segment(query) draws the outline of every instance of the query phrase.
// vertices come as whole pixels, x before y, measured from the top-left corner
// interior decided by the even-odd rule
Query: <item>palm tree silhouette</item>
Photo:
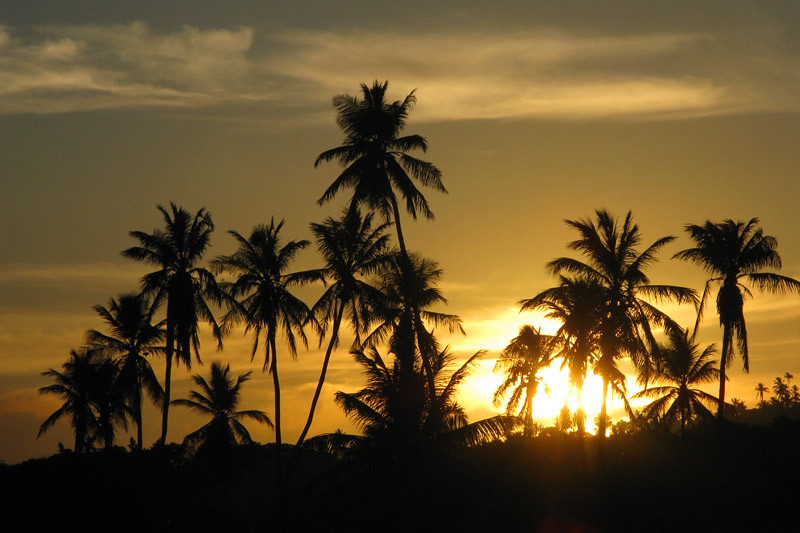
[[[749,373],[749,358],[746,326],[743,311],[744,296],[752,294],[742,282],[746,281],[759,290],[773,293],[800,292],[800,282],[789,277],[762,271],[764,267],[781,268],[781,259],[776,249],[777,241],[774,237],[765,235],[758,225],[758,218],[752,218],[747,222],[728,220],[717,223],[707,221],[702,225],[688,224],[684,227],[696,246],[674,254],[675,258],[692,262],[702,267],[710,276],[705,285],[698,312],[695,332],[701,321],[706,301],[713,284],[719,284],[717,299],[717,310],[723,334],[719,371],[720,379],[717,416],[722,421],[724,414],[726,371],[734,356],[734,344],[738,345],[743,362],[744,371]]]
[[[760,408],[764,406],[764,394],[769,391],[769,388],[764,385],[764,384],[760,382],[756,385],[755,389],[757,393],[757,397],[760,399],[759,404]]]
[[[94,360],[97,355],[93,352],[71,350],[69,361],[63,363],[61,372],[51,368],[41,374],[46,377],[52,378],[55,383],[38,389],[41,394],[50,394],[61,397],[64,401],[61,407],[49,416],[41,425],[37,437],[38,438],[63,417],[69,417],[75,436],[74,450],[77,454],[83,452],[91,442],[90,436],[97,424],[97,418],[92,405],[91,392]]]
[[[408,115],[416,100],[413,90],[403,101],[388,103],[386,99],[388,81],[381,83],[375,81],[371,87],[361,83],[362,99],[346,94],[333,97],[333,104],[337,112],[337,123],[345,135],[343,145],[320,153],[315,162],[315,168],[321,163],[338,160],[346,167],[329,187],[318,201],[320,205],[334,198],[339,191],[346,188],[353,188],[350,208],[356,208],[363,204],[382,213],[389,220],[393,220],[396,227],[400,249],[403,256],[408,256],[402,231],[396,191],[405,199],[407,212],[416,220],[418,211],[431,220],[434,216],[425,198],[416,187],[413,180],[442,192],[447,192],[441,180],[441,172],[433,164],[411,156],[407,152],[418,149],[425,152],[428,146],[426,139],[418,135],[399,136],[405,126]]]
[[[274,429],[272,422],[266,414],[259,410],[237,410],[241,400],[241,390],[244,383],[249,380],[251,372],[240,375],[234,380],[230,373],[230,364],[223,366],[221,362],[213,361],[211,367],[208,381],[200,375],[193,375],[192,380],[200,388],[189,392],[190,399],[174,399],[173,404],[186,407],[203,416],[211,417],[210,421],[197,430],[187,435],[184,440],[184,446],[196,449],[198,454],[211,458],[213,464],[223,475],[224,481],[225,511],[230,512],[232,455],[231,448],[238,444],[249,444],[253,442],[249,432],[243,423],[244,419],[254,420]]]
[[[99,352],[84,348],[80,351],[72,350],[68,361],[62,365],[62,372],[51,369],[42,373],[43,376],[52,378],[56,383],[39,388],[39,393],[56,395],[64,399],[62,406],[48,417],[41,425],[37,437],[38,438],[63,417],[70,417],[75,435],[75,452],[80,453],[90,448],[96,440],[102,440],[106,448],[113,446],[117,424],[126,427],[126,416],[129,412],[123,402],[114,385],[117,377],[117,368],[113,361],[105,357]]]
[[[510,341],[497,360],[493,372],[505,372],[505,378],[494,394],[493,402],[498,407],[507,396],[506,414],[511,415],[518,412],[518,416],[524,418],[524,436],[533,436],[532,402],[536,394],[539,381],[537,375],[538,371],[549,366],[554,358],[555,341],[557,337],[541,334],[541,330],[529,325],[525,325],[520,328],[518,335]]]
[[[184,440],[185,444],[201,447],[205,446],[218,449],[241,443],[246,444],[252,443],[251,436],[241,420],[250,419],[274,428],[273,423],[265,413],[259,410],[237,411],[240,402],[242,385],[250,379],[251,372],[240,375],[234,380],[230,373],[230,364],[223,366],[221,362],[213,361],[211,367],[208,381],[200,375],[192,375],[192,381],[199,387],[199,391],[193,390],[189,393],[189,399],[176,399],[171,403],[189,408],[196,413],[205,416],[211,417],[210,421],[197,430],[187,435]]]
[[[438,351],[433,362],[436,373],[437,389],[434,401],[437,406],[434,413],[433,404],[428,397],[421,362],[418,357],[412,370],[396,356],[388,365],[375,347],[365,351],[357,350],[352,352],[357,362],[364,367],[367,378],[366,387],[354,393],[336,392],[336,401],[361,430],[364,436],[338,433],[317,436],[308,441],[309,447],[333,451],[344,457],[388,457],[394,460],[405,458],[415,459],[428,452],[432,446],[465,447],[501,438],[515,426],[514,417],[498,416],[470,423],[463,409],[455,399],[457,390],[484,352],[476,353],[449,375],[446,371],[453,359],[447,348]]]
[[[701,353],[687,330],[669,332],[669,345],[660,349],[661,357],[654,373],[654,381],[664,383],[665,385],[647,388],[635,394],[631,399],[644,398],[654,398],[653,402],[646,406],[643,413],[646,418],[660,420],[668,426],[677,421],[680,423],[680,433],[682,437],[687,423],[697,417],[712,419],[713,415],[706,405],[712,406],[717,403],[717,398],[695,387],[704,383],[712,382],[719,378],[719,372],[712,358],[715,351],[714,344],[707,346]]]
[[[310,323],[318,328],[317,323],[306,304],[290,292],[290,288],[311,282],[323,280],[323,270],[315,270],[291,273],[285,272],[299,252],[310,244],[308,240],[292,241],[281,245],[280,232],[284,224],[283,220],[276,225],[273,218],[268,226],[260,225],[253,228],[249,239],[234,231],[229,231],[239,245],[234,254],[216,257],[211,263],[217,271],[232,274],[235,280],[221,284],[232,299],[228,301],[229,309],[223,319],[224,330],[228,330],[235,324],[244,322],[246,332],[253,332],[251,360],[255,357],[264,334],[263,346],[265,355],[263,369],[273,376],[275,406],[276,460],[276,480],[280,483],[282,475],[280,453],[282,443],[281,430],[281,400],[276,341],[278,333],[282,332],[293,358],[297,355],[296,335],[306,347],[308,343],[303,327]]]
[[[623,355],[630,356],[645,383],[648,378],[651,361],[649,355],[657,347],[650,325],[663,326],[669,331],[678,327],[668,316],[642,297],[658,302],[667,301],[696,304],[697,298],[694,290],[676,286],[651,284],[644,270],[656,260],[656,253],[676,237],[669,236],[658,239],[640,253],[637,249],[642,240],[642,236],[629,211],[621,223],[604,209],[596,210],[596,222],[588,219],[566,220],[567,225],[578,231],[580,238],[569,243],[568,248],[579,252],[585,257],[586,263],[566,256],[549,261],[547,267],[555,276],[565,273],[591,280],[602,288],[604,308],[598,325],[601,353],[596,365],[603,379],[603,394],[598,435],[605,436],[607,416],[606,403],[609,387],[614,380],[615,360]]]
[[[599,336],[599,325],[604,309],[604,291],[602,286],[592,278],[559,276],[560,284],[556,287],[544,290],[532,298],[519,301],[522,311],[543,310],[546,317],[559,321],[561,325],[555,334],[560,340],[561,351],[555,356],[562,358],[561,368],[569,367],[569,379],[577,394],[578,400],[581,405],[583,387],[588,367],[595,364],[600,357]]]
[[[367,214],[363,219],[357,209],[346,210],[338,221],[329,217],[323,224],[312,224],[311,228],[316,238],[317,246],[325,261],[324,277],[331,282],[312,310],[322,323],[332,322],[332,328],[319,379],[312,401],[307,421],[297,441],[298,448],[302,444],[311,426],[315,410],[324,382],[332,351],[338,345],[340,325],[346,313],[355,335],[354,345],[360,345],[360,335],[367,332],[370,324],[374,318],[374,309],[381,305],[382,295],[379,290],[363,280],[363,276],[373,274],[391,257],[387,254],[388,237],[384,232],[389,224],[380,224],[373,228],[373,214]]]
[[[124,294],[117,300],[112,298],[108,307],[97,305],[93,308],[106,323],[109,330],[108,335],[92,329],[87,334],[87,339],[90,349],[102,352],[105,356],[118,357],[116,361],[119,368],[116,386],[127,400],[137,428],[137,448],[142,450],[142,389],[146,390],[153,402],[161,403],[164,393],[146,356],[152,353],[163,353],[164,349],[160,344],[164,339],[163,321],[156,325],[151,324],[150,306],[146,296],[139,294]]]
[[[437,304],[446,304],[447,300],[442,295],[438,285],[442,272],[435,261],[411,253],[404,259],[395,255],[394,260],[384,264],[380,270],[377,284],[384,296],[383,305],[379,310],[381,322],[365,340],[365,346],[372,346],[390,336],[391,350],[400,362],[402,367],[410,372],[413,366],[415,358],[419,355],[423,370],[423,376],[427,382],[429,398],[435,398],[436,392],[434,362],[439,348],[432,334],[425,326],[425,321],[435,327],[445,328],[450,333],[459,332],[464,335],[460,317],[456,315],[432,311],[429,308]]]
[[[171,203],[169,212],[161,206],[156,206],[164,218],[164,230],[155,229],[152,233],[133,231],[129,234],[139,242],[140,246],[128,248],[122,252],[123,256],[160,268],[141,279],[143,293],[152,297],[152,308],[157,309],[166,302],[166,367],[160,443],[166,443],[171,390],[171,379],[173,355],[177,363],[182,363],[191,369],[191,354],[192,348],[199,363],[199,349],[198,324],[201,319],[209,324],[221,350],[222,345],[220,330],[206,299],[220,303],[223,297],[211,272],[197,265],[208,247],[214,226],[210,215],[203,207],[193,216],[187,211]]]

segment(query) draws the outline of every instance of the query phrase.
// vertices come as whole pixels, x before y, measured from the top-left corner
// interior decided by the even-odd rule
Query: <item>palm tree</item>
[[[398,235],[398,241],[402,255],[408,256],[402,231],[396,191],[405,199],[407,211],[415,220],[419,211],[429,220],[434,217],[425,198],[416,187],[413,180],[444,193],[448,192],[441,181],[441,172],[433,164],[411,156],[407,152],[418,149],[426,152],[428,144],[425,138],[418,135],[399,136],[405,126],[408,115],[416,100],[413,90],[403,101],[387,102],[386,97],[388,81],[381,83],[375,81],[371,87],[361,83],[362,99],[349,95],[338,95],[333,98],[333,104],[337,112],[337,123],[346,135],[343,144],[320,154],[315,161],[315,168],[321,163],[337,160],[346,167],[317,202],[321,205],[334,198],[341,189],[352,188],[351,208],[356,208],[363,204],[382,213],[388,220],[393,219]]]
[[[460,316],[429,310],[434,305],[447,303],[438,286],[442,271],[436,262],[412,253],[403,260],[403,255],[395,256],[394,260],[384,264],[379,273],[378,285],[384,296],[383,305],[379,310],[381,322],[365,340],[365,346],[372,346],[389,336],[392,351],[398,359],[402,367],[410,372],[418,353],[421,360],[423,376],[427,381],[429,398],[434,398],[436,393],[434,364],[439,348],[432,333],[425,326],[426,322],[434,327],[441,327],[452,333],[463,333]]]
[[[669,345],[661,349],[661,358],[655,372],[654,380],[665,385],[642,389],[631,398],[655,398],[645,409],[643,414],[650,419],[658,419],[669,426],[677,420],[680,424],[680,433],[682,437],[687,423],[698,417],[712,419],[713,415],[706,405],[711,406],[717,403],[717,398],[694,387],[717,380],[720,374],[712,358],[715,351],[714,344],[707,346],[701,353],[687,330],[670,332]]]
[[[511,415],[519,411],[519,416],[524,418],[524,432],[526,436],[532,436],[533,431],[532,402],[536,394],[539,381],[537,375],[538,371],[549,366],[554,358],[555,336],[541,334],[541,330],[529,325],[523,325],[520,329],[518,334],[501,353],[495,364],[494,372],[505,372],[505,378],[494,394],[493,402],[496,406],[500,405],[506,397],[510,395],[506,407],[506,414]]]
[[[362,219],[358,209],[347,210],[339,220],[329,218],[322,224],[312,224],[311,228],[316,238],[318,249],[325,260],[324,277],[331,282],[312,310],[321,323],[332,322],[332,331],[306,423],[297,442],[298,447],[302,444],[311,426],[315,410],[324,382],[332,351],[338,345],[340,324],[346,313],[355,335],[354,345],[360,344],[360,335],[367,332],[376,308],[380,305],[382,295],[379,290],[363,280],[363,276],[375,273],[389,258],[387,251],[388,237],[384,232],[389,224],[381,224],[373,228],[372,214],[368,214]]]
[[[706,283],[698,312],[695,332],[700,323],[707,298],[713,285],[719,284],[717,299],[717,310],[723,334],[719,371],[720,377],[717,417],[722,420],[724,413],[726,371],[734,356],[734,345],[737,345],[742,358],[744,371],[749,373],[749,358],[746,326],[743,311],[744,298],[751,294],[745,282],[760,290],[773,293],[800,292],[800,282],[792,278],[761,270],[766,267],[781,268],[781,259],[776,249],[777,241],[774,237],[764,234],[758,223],[758,218],[752,218],[747,222],[728,220],[717,223],[707,221],[702,225],[688,224],[684,227],[696,246],[676,253],[675,258],[692,262],[702,267],[710,276]]]
[[[92,442],[91,433],[97,427],[97,417],[92,405],[92,380],[94,372],[92,366],[97,356],[96,352],[72,350],[68,361],[63,364],[61,372],[51,369],[41,374],[46,377],[52,378],[55,383],[38,389],[40,393],[58,396],[64,400],[62,406],[49,416],[41,425],[37,437],[38,438],[63,417],[69,417],[75,436],[74,451],[81,454]]]
[[[640,253],[637,249],[643,238],[629,211],[621,223],[604,209],[596,210],[596,222],[588,219],[566,220],[567,225],[578,231],[581,237],[567,244],[568,248],[579,252],[585,257],[585,262],[564,256],[550,261],[546,267],[555,275],[565,273],[593,281],[602,291],[603,308],[598,327],[601,353],[596,365],[603,379],[603,396],[598,434],[605,437],[606,403],[609,387],[613,380],[614,360],[624,355],[629,356],[637,367],[643,382],[647,382],[651,363],[649,355],[657,349],[651,326],[662,326],[669,330],[677,329],[677,325],[664,313],[642,297],[656,302],[671,301],[696,304],[697,298],[694,290],[676,286],[651,284],[644,270],[656,260],[656,253],[676,237],[670,236],[659,238]]]
[[[563,362],[560,368],[569,367],[569,379],[581,405],[583,387],[588,367],[595,364],[600,356],[598,325],[604,309],[604,291],[602,285],[590,278],[559,276],[560,284],[556,287],[544,290],[532,298],[519,301],[522,311],[541,310],[545,312],[545,317],[559,321],[561,325],[555,334],[562,349],[556,356],[562,358]]]
[[[222,285],[233,300],[228,301],[230,308],[222,320],[226,331],[238,323],[245,323],[245,332],[253,332],[251,360],[255,357],[264,334],[263,346],[265,355],[263,369],[273,376],[275,407],[276,457],[276,480],[280,483],[281,475],[280,451],[282,442],[281,433],[281,401],[276,340],[278,333],[282,332],[293,358],[297,355],[297,337],[307,347],[307,337],[303,329],[306,324],[317,324],[306,304],[290,292],[290,288],[311,282],[323,280],[323,271],[318,270],[290,273],[286,272],[298,253],[310,244],[308,240],[291,241],[281,246],[280,231],[284,224],[283,220],[276,225],[273,218],[268,226],[262,225],[255,226],[248,239],[233,230],[228,232],[238,241],[238,249],[232,254],[215,258],[212,263],[215,269],[235,276],[234,280]]]
[[[205,453],[213,460],[213,464],[223,472],[224,482],[225,506],[226,512],[230,512],[231,476],[231,447],[240,444],[249,444],[253,442],[249,432],[242,422],[247,418],[274,428],[272,422],[266,414],[259,410],[250,410],[238,411],[243,383],[249,380],[251,372],[240,375],[234,380],[230,373],[230,364],[223,366],[221,362],[213,361],[211,367],[209,381],[197,374],[192,379],[200,391],[191,390],[189,394],[190,398],[174,400],[173,404],[187,407],[199,415],[211,417],[210,421],[197,430],[187,435],[184,440],[184,446],[196,448],[199,453]]]
[[[59,420],[66,416],[70,417],[75,434],[75,451],[79,453],[91,448],[95,440],[102,440],[106,448],[113,446],[117,424],[126,427],[126,417],[129,412],[116,389],[117,365],[98,351],[84,349],[80,351],[72,350],[68,361],[62,365],[62,372],[51,369],[41,374],[54,379],[55,383],[38,389],[40,393],[57,395],[64,399],[64,403],[42,423],[37,438],[43,434]]]
[[[146,356],[152,353],[163,353],[164,349],[160,344],[164,339],[163,321],[156,325],[151,324],[150,306],[146,296],[139,294],[124,294],[117,300],[112,298],[108,307],[98,305],[93,308],[108,326],[109,334],[102,333],[96,330],[90,330],[86,336],[90,348],[112,357],[118,357],[116,362],[119,367],[116,386],[126,399],[137,427],[137,448],[142,450],[142,389],[146,390],[152,401],[157,404],[162,401],[164,393]]]
[[[760,397],[759,406],[762,407],[764,406],[764,394],[769,391],[769,388],[764,385],[764,384],[760,382],[756,385],[755,389],[757,393],[757,397]]]
[[[352,352],[357,362],[364,367],[367,378],[366,387],[354,393],[337,392],[336,401],[361,429],[363,436],[349,435],[338,433],[321,435],[307,441],[310,447],[333,451],[345,456],[389,457],[393,460],[408,458],[416,459],[431,450],[431,446],[459,447],[470,446],[500,438],[515,426],[514,417],[500,416],[469,423],[465,412],[455,399],[456,391],[484,352],[475,353],[460,367],[448,375],[445,370],[453,360],[447,348],[438,351],[433,361],[436,374],[437,389],[434,401],[437,405],[436,414],[428,397],[421,362],[418,357],[412,372],[396,355],[391,363],[386,362],[374,346],[366,351],[356,350]]]
[[[241,443],[247,444],[252,443],[251,435],[241,421],[247,418],[264,424],[271,428],[275,426],[265,413],[259,410],[251,410],[237,411],[241,398],[242,385],[250,379],[251,372],[239,375],[235,381],[230,374],[230,364],[223,366],[221,362],[215,360],[211,365],[209,381],[199,375],[193,375],[192,380],[201,390],[189,392],[190,399],[181,399],[173,400],[172,404],[187,407],[199,415],[212,417],[208,423],[185,437],[184,443],[193,446],[221,448]]]
[[[128,248],[122,252],[123,256],[160,268],[141,279],[143,293],[152,297],[151,305],[155,311],[166,302],[166,368],[162,417],[162,431],[159,442],[166,443],[171,390],[171,375],[173,358],[191,369],[191,349],[199,361],[199,346],[198,323],[202,320],[211,325],[213,334],[218,342],[218,350],[222,347],[220,330],[206,299],[220,303],[223,297],[211,272],[197,265],[207,249],[214,226],[210,215],[203,207],[193,216],[187,211],[171,203],[169,212],[161,206],[157,206],[163,217],[165,225],[163,230],[156,229],[151,233],[133,231],[129,234],[139,242],[140,246]]]

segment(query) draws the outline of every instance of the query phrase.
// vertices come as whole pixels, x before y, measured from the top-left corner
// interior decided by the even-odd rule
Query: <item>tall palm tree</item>
[[[682,437],[689,421],[698,417],[712,419],[713,415],[707,406],[714,406],[717,402],[717,398],[695,387],[704,383],[712,382],[719,378],[719,371],[712,360],[715,350],[714,345],[709,345],[701,353],[687,330],[670,332],[669,345],[661,349],[661,358],[655,372],[654,381],[664,383],[664,385],[646,388],[632,396],[632,399],[643,398],[655,398],[645,409],[643,414],[650,419],[659,419],[669,426],[677,420],[680,424],[680,432]]]
[[[651,363],[649,356],[657,347],[651,326],[662,326],[672,331],[678,326],[652,303],[667,301],[696,304],[697,300],[695,291],[684,287],[651,284],[645,271],[656,259],[657,252],[676,238],[672,236],[659,238],[640,253],[637,248],[642,240],[638,225],[634,223],[630,210],[621,222],[605,210],[596,210],[596,222],[590,219],[566,220],[567,225],[579,232],[580,237],[567,245],[569,249],[580,252],[586,261],[565,257],[557,258],[548,263],[548,268],[555,276],[565,273],[592,280],[603,290],[603,309],[599,324],[599,342],[601,353],[596,367],[603,377],[603,396],[598,434],[605,437],[606,421],[606,401],[616,359],[624,355],[631,358],[646,384]]]
[[[532,402],[536,394],[539,381],[537,374],[541,369],[546,368],[550,365],[554,357],[556,347],[555,343],[556,337],[542,334],[541,330],[529,325],[525,325],[520,328],[518,335],[510,341],[497,360],[493,372],[505,372],[505,378],[494,394],[493,402],[496,406],[501,404],[504,400],[510,394],[506,407],[506,414],[511,415],[518,412],[520,417],[524,418],[524,432],[526,436],[533,436]]]
[[[734,345],[738,346],[743,362],[743,370],[749,373],[749,358],[746,326],[743,311],[744,297],[752,295],[744,282],[762,291],[774,293],[800,292],[800,282],[792,278],[761,270],[768,267],[779,269],[782,262],[777,251],[777,239],[764,233],[758,225],[758,218],[752,218],[747,222],[728,220],[715,223],[707,220],[703,225],[688,224],[684,227],[696,246],[679,252],[673,257],[695,263],[703,268],[710,276],[705,285],[698,312],[695,332],[701,320],[706,302],[713,285],[719,285],[716,304],[720,325],[723,329],[722,350],[720,356],[720,379],[717,416],[721,421],[724,414],[725,385],[727,368],[734,357]]]
[[[139,242],[139,246],[129,248],[121,252],[123,256],[160,268],[144,276],[141,281],[143,293],[151,297],[151,304],[155,310],[166,302],[166,367],[160,443],[166,443],[171,392],[171,376],[173,359],[191,369],[191,349],[200,362],[198,327],[201,320],[209,324],[221,350],[222,345],[220,329],[208,304],[207,299],[219,304],[223,298],[212,273],[198,264],[208,247],[214,226],[210,215],[203,207],[194,215],[172,203],[169,211],[161,206],[156,206],[164,218],[164,229],[157,229],[150,233],[133,231],[129,234]]]
[[[63,364],[61,373],[51,368],[41,374],[54,380],[54,384],[39,388],[40,393],[58,396],[64,400],[62,406],[54,412],[41,424],[37,439],[59,420],[64,417],[69,417],[75,436],[74,450],[77,454],[85,451],[92,441],[91,434],[97,426],[97,416],[92,404],[92,381],[94,373],[93,365],[97,356],[96,352],[72,350],[68,361]]]
[[[222,320],[226,331],[238,323],[244,323],[246,332],[252,332],[253,338],[251,359],[255,357],[264,333],[263,347],[265,355],[263,369],[272,375],[274,388],[276,448],[276,480],[280,483],[282,474],[280,452],[282,442],[281,431],[281,401],[276,338],[282,332],[293,358],[297,356],[297,337],[306,347],[308,342],[304,329],[304,325],[317,323],[307,305],[290,292],[290,288],[311,282],[323,280],[323,271],[317,270],[290,273],[286,271],[299,253],[311,243],[307,240],[291,241],[281,245],[280,231],[284,224],[283,220],[276,224],[273,218],[269,225],[255,226],[248,239],[234,231],[229,231],[239,245],[234,254],[216,257],[211,264],[219,272],[234,275],[233,281],[221,284],[233,300],[228,302],[230,307]]]
[[[396,227],[400,249],[403,256],[407,256],[400,220],[400,213],[396,191],[405,199],[407,212],[416,220],[418,211],[429,219],[434,217],[425,198],[415,186],[414,179],[424,186],[446,193],[439,169],[429,162],[421,160],[408,154],[412,150],[427,150],[428,144],[424,137],[413,135],[400,136],[409,113],[416,101],[413,90],[403,101],[387,102],[386,97],[388,81],[381,83],[375,81],[371,87],[361,83],[362,99],[346,94],[333,97],[333,104],[337,112],[337,123],[345,135],[343,145],[320,153],[315,162],[315,167],[322,163],[337,160],[346,167],[329,187],[318,201],[320,205],[334,198],[339,191],[346,188],[353,188],[353,195],[349,205],[354,209],[362,204],[381,213],[389,220],[393,220]]]
[[[93,308],[108,326],[109,334],[90,329],[86,336],[90,349],[100,351],[105,355],[116,357],[119,368],[116,385],[127,401],[137,427],[137,448],[142,449],[142,392],[144,388],[154,403],[159,404],[162,400],[164,393],[146,356],[153,353],[163,353],[164,349],[161,345],[164,339],[163,321],[158,324],[152,324],[149,301],[143,294],[122,294],[118,300],[112,298],[108,307],[97,305]]]
[[[587,371],[590,365],[594,365],[600,356],[599,337],[599,325],[604,309],[604,289],[598,282],[589,278],[559,276],[560,282],[558,286],[542,291],[532,298],[519,301],[521,311],[541,310],[545,312],[545,317],[558,321],[562,324],[554,335],[558,338],[561,351],[555,356],[562,358],[561,368],[568,367],[570,384],[576,392],[580,405],[582,398],[582,391]]]
[[[346,313],[355,335],[355,345],[359,345],[361,333],[366,333],[374,317],[374,311],[380,304],[382,296],[379,290],[365,281],[363,277],[375,273],[390,257],[387,253],[388,237],[385,233],[388,224],[380,224],[373,228],[373,214],[367,214],[363,219],[357,209],[345,211],[339,220],[328,218],[324,223],[311,225],[319,251],[325,260],[324,276],[330,283],[312,310],[321,323],[332,322],[332,328],[319,379],[312,401],[307,421],[297,441],[298,447],[302,444],[311,426],[315,410],[322,388],[333,349],[338,345],[340,325]]]
[[[755,390],[757,393],[757,397],[760,399],[759,404],[760,408],[764,406],[764,394],[769,391],[769,388],[760,382],[756,385]]]
[[[225,447],[241,443],[247,444],[252,443],[251,436],[241,420],[250,419],[273,428],[273,423],[265,413],[259,410],[251,410],[237,411],[241,398],[241,390],[244,383],[250,379],[251,372],[240,375],[234,380],[230,373],[230,364],[223,366],[221,362],[215,360],[211,366],[209,380],[197,374],[192,376],[192,381],[199,387],[200,391],[192,390],[189,394],[190,399],[181,399],[173,400],[173,404],[189,408],[198,414],[211,417],[209,422],[185,437],[184,443],[194,446]]]

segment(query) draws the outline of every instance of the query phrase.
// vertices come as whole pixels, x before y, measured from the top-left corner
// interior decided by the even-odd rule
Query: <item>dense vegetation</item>
[[[544,335],[533,325],[524,326],[498,358],[496,370],[506,376],[494,399],[505,414],[469,422],[456,394],[481,351],[456,368],[448,348],[440,345],[433,331],[463,332],[460,318],[436,308],[446,301],[437,284],[443,274],[436,263],[407,249],[400,214],[434,216],[418,185],[446,193],[439,169],[408,152],[428,149],[423,136],[402,134],[415,96],[391,103],[386,98],[387,82],[362,87],[361,96],[338,95],[333,102],[345,141],[317,157],[316,165],[338,160],[344,168],[319,200],[320,205],[345,192],[353,193],[342,215],[311,226],[323,264],[315,270],[293,271],[292,263],[312,242],[283,238],[283,220],[255,226],[249,234],[230,231],[237,251],[203,263],[215,227],[210,212],[158,206],[164,226],[151,232],[131,231],[137,245],[121,252],[156,269],[141,280],[139,293],[123,295],[96,309],[106,330],[92,330],[61,368],[43,373],[53,382],[40,390],[59,397],[64,404],[41,425],[41,433],[65,417],[74,427],[74,447],[51,458],[3,468],[4,487],[20,487],[3,498],[26,509],[18,494],[34,494],[54,511],[25,529],[82,521],[91,508],[91,524],[108,524],[120,518],[117,510],[131,504],[137,509],[129,529],[174,527],[263,529],[269,524],[291,523],[295,529],[386,530],[516,527],[558,531],[572,524],[589,530],[678,530],[697,525],[710,529],[756,529],[781,517],[739,510],[722,520],[720,506],[747,500],[742,494],[758,486],[758,504],[779,514],[786,495],[770,487],[783,475],[796,476],[789,466],[800,434],[800,425],[788,418],[799,410],[800,394],[790,375],[775,379],[773,399],[765,400],[766,387],[759,383],[759,411],[777,416],[770,427],[749,426],[723,418],[757,421],[738,401],[725,402],[726,371],[738,350],[747,371],[749,362],[743,303],[749,287],[769,292],[800,292],[800,282],[763,269],[781,267],[775,238],[763,234],[757,219],[686,225],[694,246],[673,256],[702,266],[710,277],[700,297],[694,289],[650,282],[647,270],[674,236],[665,236],[642,248],[642,235],[630,212],[620,219],[600,208],[593,217],[565,221],[578,235],[566,247],[580,256],[555,258],[547,266],[557,284],[519,302],[522,310],[539,309],[563,324],[554,335]],[[196,373],[190,399],[171,398],[172,365],[200,363],[199,327],[208,323],[220,346],[237,326],[252,336],[252,355],[273,378],[274,413],[240,409],[240,394],[249,373],[233,378],[227,365],[215,361],[208,378]],[[539,371],[557,361],[569,368],[570,381],[579,399],[588,370],[604,380],[597,436],[586,435],[584,414],[566,412],[552,429],[533,424],[532,399],[538,392]],[[283,444],[279,365],[287,353],[293,357],[314,338],[328,342],[306,424],[295,446]],[[336,393],[335,400],[359,427],[360,435],[337,433],[308,437],[330,360],[338,348],[343,327],[356,339],[348,351],[364,369],[367,382],[361,391]],[[168,444],[169,405],[185,406],[211,418],[179,446]],[[714,346],[698,347],[694,336],[714,285],[718,285],[716,308],[723,334],[718,365]],[[161,438],[151,450],[143,450],[141,407],[147,396],[163,410]],[[637,413],[629,405],[620,360],[631,359],[650,404]],[[693,330],[674,321],[657,306],[665,302],[694,305],[698,312]],[[244,419],[274,427],[276,443],[264,446],[252,443]],[[630,419],[612,425],[605,409],[609,392],[624,399]],[[321,298],[310,306],[292,292],[309,283],[326,284]],[[132,421],[138,429],[129,451],[115,446],[116,432]],[[167,370],[161,385],[148,362],[152,356],[164,356]],[[64,480],[69,493],[56,495],[35,479]],[[696,387],[719,380],[717,397]],[[667,500],[674,511],[664,523],[659,508]],[[101,445],[104,453],[85,453]]]

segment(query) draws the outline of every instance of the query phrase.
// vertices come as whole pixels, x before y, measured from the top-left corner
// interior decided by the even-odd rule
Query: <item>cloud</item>
[[[34,36],[16,37],[9,28],[0,28],[0,113],[53,113],[111,108],[161,106],[194,107],[232,101],[268,98],[266,91],[257,96],[234,89],[240,84],[244,87],[251,86],[246,80],[253,72],[246,55],[253,43],[253,29],[245,27],[233,30],[200,30],[189,26],[168,34],[157,34],[141,23],[135,22],[129,25],[39,28]]]
[[[512,118],[541,118],[567,120],[609,117],[667,118],[760,111],[799,111],[800,105],[794,96],[800,87],[800,65],[777,34],[753,29],[747,36],[672,32],[620,36],[548,30],[506,33],[465,32],[407,33],[350,30],[328,31],[296,30],[259,34],[250,26],[231,29],[200,29],[188,26],[158,33],[139,21],[126,25],[41,27],[27,33],[0,26],[0,113],[48,113],[126,107],[172,107],[189,109],[264,104],[275,105],[297,116],[314,114],[333,94],[356,91],[358,82],[389,79],[399,95],[418,87],[420,100],[414,119],[425,121]]]

